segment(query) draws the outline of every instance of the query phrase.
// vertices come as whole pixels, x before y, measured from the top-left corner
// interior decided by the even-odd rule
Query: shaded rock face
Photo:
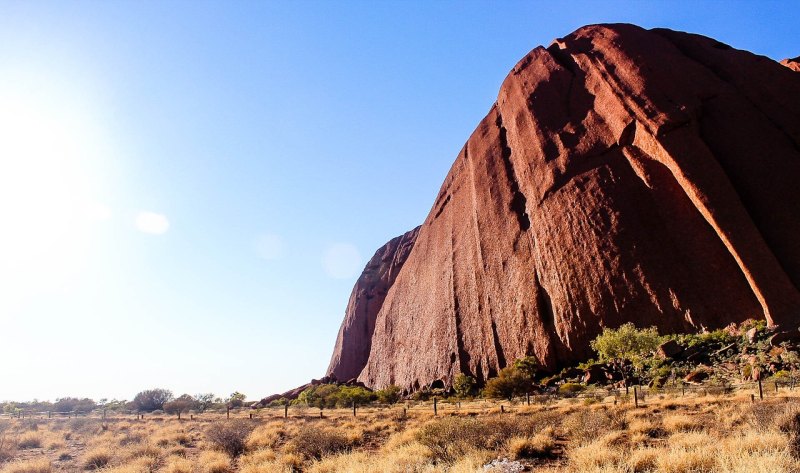
[[[403,266],[415,242],[419,229],[417,228],[391,240],[377,251],[368,263],[356,283],[349,300],[344,321],[340,329],[327,374],[340,381],[345,381],[357,378],[366,364],[370,353],[372,338],[378,313],[389,290]]]
[[[800,122],[800,76],[773,61],[697,35],[625,25],[587,26],[549,46],[535,48],[515,66],[503,83],[496,102],[459,153],[424,224],[401,244],[395,239],[377,253],[354,289],[329,371],[341,379],[353,375],[372,388],[395,384],[411,391],[435,383],[449,385],[460,371],[483,380],[520,357],[533,354],[549,369],[591,357],[589,342],[605,328],[632,322],[638,326],[656,326],[663,333],[722,327],[760,316],[771,324],[795,328],[800,322]],[[379,295],[368,299],[372,286]]]
[[[785,59],[780,62],[783,65],[787,67],[796,72],[800,72],[800,57],[796,57],[798,58],[790,59]]]

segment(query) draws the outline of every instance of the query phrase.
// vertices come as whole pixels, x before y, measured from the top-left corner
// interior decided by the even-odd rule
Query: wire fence
[[[256,409],[246,408],[230,408],[178,414],[170,414],[162,412],[146,413],[129,410],[115,410],[99,408],[88,412],[62,412],[20,409],[14,412],[0,413],[0,419],[74,419],[162,421],[168,418],[175,418],[186,421],[209,421],[223,419],[238,419],[310,418],[334,418],[363,415],[390,415],[394,416],[425,415],[479,414],[515,412],[526,406],[547,405],[566,400],[578,403],[593,404],[631,404],[635,407],[645,407],[649,400],[695,396],[732,396],[736,394],[750,394],[742,397],[743,402],[754,402],[794,391],[798,383],[793,377],[783,380],[756,381],[731,384],[696,384],[676,383],[660,387],[635,386],[623,387],[581,387],[570,393],[557,387],[538,393],[532,393],[503,400],[441,398],[435,397],[425,400],[410,400],[392,404],[354,404],[346,408],[322,409],[301,405],[287,404]]]

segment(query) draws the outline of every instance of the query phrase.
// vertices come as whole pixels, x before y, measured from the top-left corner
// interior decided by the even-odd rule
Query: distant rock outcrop
[[[793,59],[785,59],[781,61],[781,64],[797,72],[800,72],[800,57],[797,57]]]
[[[484,380],[519,357],[534,355],[550,369],[590,357],[589,343],[604,328],[632,322],[638,326],[657,326],[662,333],[716,328],[757,316],[785,330],[796,329],[800,316],[800,76],[776,62],[701,36],[662,29],[647,30],[631,25],[588,26],[526,55],[504,80],[496,102],[459,153],[423,225],[378,250],[354,288],[329,369],[339,380],[353,377],[376,389],[393,383],[411,391],[434,383],[448,385],[460,371]]]

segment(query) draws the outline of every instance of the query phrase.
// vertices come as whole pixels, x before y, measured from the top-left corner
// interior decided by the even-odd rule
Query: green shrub
[[[516,395],[523,395],[527,393],[531,390],[533,383],[533,378],[530,372],[529,367],[523,364],[519,366],[515,364],[500,370],[498,376],[487,381],[483,391],[483,396],[488,398],[503,399],[510,399]]]
[[[321,384],[323,385],[313,386],[303,391],[298,397],[293,404],[300,404],[320,408],[347,407],[351,406],[354,402],[358,405],[365,405],[377,399],[377,394],[365,388],[358,386],[347,386],[331,384]],[[397,394],[399,397],[399,388]]]
[[[578,383],[564,383],[558,387],[559,394],[566,395],[570,395],[578,393],[584,391],[587,387],[583,385]]]
[[[457,396],[464,398],[470,396],[474,393],[476,385],[476,380],[471,376],[467,375],[463,373],[459,373],[455,378],[453,384],[453,388]]]
[[[401,391],[400,387],[394,385],[390,385],[383,389],[378,391],[375,393],[379,402],[386,404],[393,404],[397,403],[400,399],[400,395]]]
[[[627,323],[616,329],[605,328],[602,333],[591,342],[591,346],[598,354],[601,361],[612,360],[626,360],[635,361],[640,360],[657,348],[662,340],[655,327],[644,329],[638,329],[631,323]]]

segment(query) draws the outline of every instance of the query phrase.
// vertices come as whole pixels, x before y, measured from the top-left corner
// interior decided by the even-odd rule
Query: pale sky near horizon
[[[324,374],[353,283],[371,254],[386,241],[422,223],[458,150],[490,107],[507,72],[529,50],[590,23],[623,22],[695,32],[776,59],[800,55],[800,2],[402,2],[0,1],[0,400],[51,400],[65,396],[129,399],[139,390],[163,386],[176,394],[210,392],[223,396],[237,390],[254,399],[295,387]]]

